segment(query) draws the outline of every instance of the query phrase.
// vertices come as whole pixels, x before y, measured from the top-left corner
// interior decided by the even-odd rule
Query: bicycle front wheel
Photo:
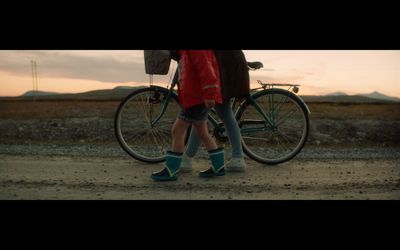
[[[253,95],[243,103],[236,113],[236,118],[240,127],[242,135],[243,150],[250,158],[261,163],[268,164],[277,164],[285,162],[296,156],[304,146],[308,136],[309,130],[309,113],[308,109],[302,100],[297,96],[291,92],[281,89],[264,90]]]
[[[160,87],[154,86],[148,88],[140,89],[132,93],[120,104],[116,114],[114,123],[116,136],[120,145],[129,155],[138,160],[149,163],[156,163],[165,161],[165,154],[171,145],[171,135],[170,131],[180,109],[177,95],[167,89]]]

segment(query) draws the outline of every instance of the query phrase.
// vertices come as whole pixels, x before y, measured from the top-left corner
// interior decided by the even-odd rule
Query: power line
[[[38,85],[37,68],[37,62],[32,60],[31,61],[32,75],[33,91],[32,93],[33,97],[34,102],[35,101],[38,93]]]
[[[35,85],[36,89],[36,94],[38,94],[38,84],[37,69],[37,62],[36,61],[34,62],[35,68],[35,73],[36,87]]]
[[[33,102],[35,99],[34,94],[35,88],[34,73],[33,61],[31,59],[31,64],[32,76],[33,90],[32,95],[33,93]]]

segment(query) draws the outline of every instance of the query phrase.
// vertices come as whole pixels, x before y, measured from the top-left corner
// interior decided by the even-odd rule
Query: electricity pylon
[[[36,61],[31,60],[32,75],[33,89],[33,98],[34,102],[36,100],[36,96],[38,92],[38,86],[37,69],[37,65]]]

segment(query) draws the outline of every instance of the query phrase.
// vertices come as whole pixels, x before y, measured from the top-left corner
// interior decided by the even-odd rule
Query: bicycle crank
[[[226,129],[225,131],[224,125],[223,123],[219,123],[214,129],[213,134],[218,141],[223,142],[227,142],[228,140],[228,138],[226,134]]]

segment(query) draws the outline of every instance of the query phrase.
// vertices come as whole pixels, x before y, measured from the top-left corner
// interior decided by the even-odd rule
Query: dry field
[[[113,119],[119,103],[114,101],[0,101],[0,139],[2,143],[25,143],[46,142],[50,143],[59,142],[78,142],[82,140],[89,142],[114,142]],[[349,104],[327,103],[308,103],[311,113],[311,129],[308,145],[325,146],[343,146],[347,145],[358,146],[400,146],[400,104]]]

